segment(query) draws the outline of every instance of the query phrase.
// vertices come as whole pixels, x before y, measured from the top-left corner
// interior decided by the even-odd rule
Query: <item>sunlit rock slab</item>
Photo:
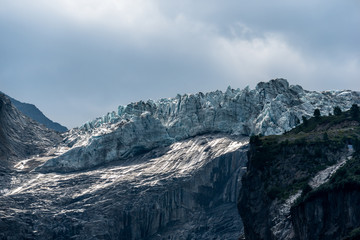
[[[1,236],[10,239],[28,238],[33,239],[47,239],[51,238],[66,239],[72,238],[77,239],[184,239],[224,239],[237,239],[242,230],[242,224],[236,208],[236,200],[241,184],[240,180],[246,163],[247,138],[217,134],[213,135],[204,135],[174,143],[167,147],[159,148],[125,161],[113,162],[98,168],[70,173],[41,173],[20,171],[13,176],[12,186],[2,192],[0,199],[0,222]]]

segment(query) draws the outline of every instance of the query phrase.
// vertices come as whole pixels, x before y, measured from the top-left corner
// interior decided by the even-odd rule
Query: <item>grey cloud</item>
[[[247,85],[254,86],[256,82],[278,77],[288,78],[291,83],[300,84],[309,89],[338,89],[349,88],[360,90],[358,85],[360,60],[359,33],[356,29],[360,24],[359,5],[356,1],[304,1],[300,2],[286,1],[231,1],[221,2],[212,0],[208,1],[154,1],[158,10],[157,14],[162,14],[151,29],[140,23],[133,24],[134,29],[117,27],[115,19],[114,26],[107,26],[108,22],[100,23],[74,22],[60,14],[48,12],[46,7],[40,7],[35,10],[11,8],[8,12],[0,11],[0,89],[15,98],[35,104],[53,119],[72,127],[110,111],[116,109],[117,105],[148,98],[156,99],[174,96],[178,93],[217,90],[223,90],[229,85],[242,88]],[[256,39],[265,44],[264,50],[272,55],[261,57],[262,52],[252,55],[242,51],[244,42],[250,43]],[[272,45],[267,42],[269,34],[276,34],[279,45],[284,44],[283,54],[271,50]],[[230,44],[226,53],[219,43],[219,38]],[[260,51],[255,45],[250,53]],[[235,59],[244,64],[236,65]],[[292,54],[288,60],[286,54]]]
[[[327,52],[343,52],[345,48],[349,52],[357,51],[359,53],[360,47],[358,43],[360,40],[360,35],[356,28],[360,23],[359,13],[360,11],[360,4],[357,0],[345,1],[329,1],[325,0],[317,1],[286,1],[282,0],[270,1],[247,1],[243,0],[237,1],[234,0],[226,1],[226,4],[220,4],[216,1],[184,1],[174,6],[172,2],[168,2],[160,1],[164,5],[165,11],[169,10],[174,17],[178,14],[186,14],[195,18],[199,17],[202,21],[209,22],[217,26],[223,34],[230,34],[229,27],[235,23],[240,22],[247,25],[259,34],[266,32],[275,32],[282,33],[295,46],[299,46],[299,48],[308,48],[310,52],[315,47],[319,50],[323,50],[323,55]]]

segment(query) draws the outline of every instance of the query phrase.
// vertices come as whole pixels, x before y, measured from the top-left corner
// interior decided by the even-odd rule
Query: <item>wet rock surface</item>
[[[303,152],[314,150],[315,147],[310,145],[297,145],[296,148],[288,146],[286,150],[283,149],[277,153],[276,157],[278,161],[274,162],[271,167],[259,168],[250,163],[254,160],[250,155],[248,171],[242,180],[242,187],[240,194],[238,205],[239,212],[244,223],[244,228],[246,239],[282,239],[286,240],[295,239],[333,239],[331,238],[318,238],[311,235],[301,238],[296,234],[292,220],[295,216],[291,212],[291,208],[302,193],[302,189],[296,189],[302,179],[310,185],[319,179],[324,171],[317,172],[316,165],[326,164],[327,165],[334,164],[326,169],[338,169],[339,166],[344,164],[344,157],[348,156],[348,152],[346,148],[330,149],[325,145],[322,146],[323,155],[322,162],[319,159],[313,160],[316,164],[311,165],[307,163],[303,163],[306,159]],[[281,182],[287,183],[290,187],[294,189],[290,194],[284,196],[286,189],[281,186]],[[279,190],[278,197],[272,196],[274,189]],[[330,207],[326,211],[332,211]],[[269,173],[277,175],[270,176]],[[316,184],[315,188],[320,186]],[[308,220],[311,221],[309,216]],[[336,224],[336,220],[333,224]],[[313,225],[309,223],[309,226]]]
[[[239,212],[244,223],[244,232],[247,239],[274,239],[281,240],[302,239],[344,239],[349,236],[357,235],[354,239],[359,239],[360,221],[359,217],[360,171],[360,119],[352,117],[348,111],[337,116],[325,116],[311,119],[306,123],[298,126],[289,132],[279,136],[254,136],[250,138],[249,156],[246,175],[243,176],[238,205]]]
[[[297,237],[297,239],[332,239],[337,240],[344,239],[344,236],[347,236],[351,230],[358,228],[360,225],[360,209],[359,205],[360,201],[360,191],[357,186],[357,189],[349,190],[329,191],[318,197],[308,200],[292,209],[292,220]]]
[[[247,139],[223,135],[204,135],[175,143],[167,147],[159,148],[125,161],[114,162],[98,168],[74,173],[41,173],[24,170],[12,173],[12,180],[7,189],[3,189],[0,199],[0,220],[1,237],[7,239],[70,239],[225,239],[237,239],[242,230],[242,224],[236,209],[237,194],[241,186],[240,180],[246,163]]]

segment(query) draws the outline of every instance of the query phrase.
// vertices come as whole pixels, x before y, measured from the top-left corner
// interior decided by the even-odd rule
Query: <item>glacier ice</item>
[[[360,93],[353,91],[326,91],[322,92],[308,91],[297,85],[291,85],[284,79],[275,79],[268,82],[261,82],[252,90],[248,87],[242,90],[229,88],[224,92],[218,91],[203,93],[178,95],[174,98],[162,99],[155,101],[150,100],[131,103],[126,106],[119,106],[117,112],[112,112],[67,132],[61,154],[42,165],[38,170],[47,171],[71,171],[91,167],[114,160],[125,159],[161,146],[166,146],[177,141],[201,134],[217,132],[238,135],[265,134],[263,135],[280,134],[291,129],[305,116],[312,116],[315,109],[319,108],[323,115],[331,113],[336,105],[344,109],[349,109],[353,103],[360,104]]]

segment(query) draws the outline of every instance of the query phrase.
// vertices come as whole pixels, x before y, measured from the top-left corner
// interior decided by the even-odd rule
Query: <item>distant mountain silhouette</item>
[[[14,106],[25,115],[38,122],[46,126],[47,128],[52,129],[59,132],[64,132],[68,130],[66,127],[56,122],[54,122],[45,116],[35,105],[21,102],[7,95],[6,95],[11,101]]]

